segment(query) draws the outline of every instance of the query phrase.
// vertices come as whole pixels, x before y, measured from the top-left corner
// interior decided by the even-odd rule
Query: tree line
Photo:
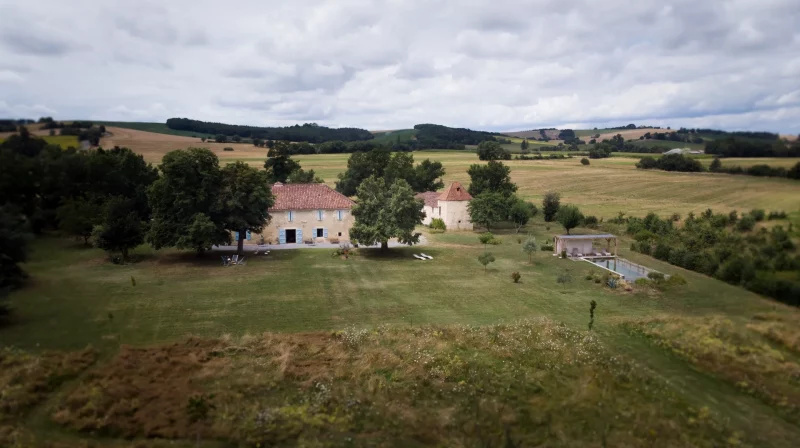
[[[462,128],[453,128],[440,125],[430,124],[416,124],[413,129],[417,130],[416,137],[416,149],[465,149],[465,145],[477,145],[485,141],[495,141],[496,134],[490,132],[478,131]]]
[[[706,142],[705,149],[705,154],[713,154],[722,157],[800,157],[800,139],[788,143],[781,139],[760,140],[736,136]]]
[[[641,169],[657,169],[667,171],[694,172],[703,172],[708,171],[718,173],[723,173],[739,175],[748,175],[762,177],[782,177],[792,179],[800,179],[800,162],[796,163],[793,167],[788,170],[782,167],[771,167],[765,164],[754,165],[748,168],[743,168],[738,166],[728,167],[723,167],[719,157],[715,157],[707,170],[699,160],[682,154],[668,154],[658,158],[650,156],[642,157],[635,167]]]
[[[167,127],[171,129],[216,135],[219,134],[230,137],[250,138],[255,139],[318,143],[337,140],[344,141],[356,141],[373,139],[373,134],[366,130],[355,128],[329,128],[312,123],[283,127],[265,127],[238,125],[199,121],[186,118],[171,118],[166,121]]]
[[[735,211],[725,214],[715,213],[709,208],[697,217],[691,212],[680,227],[673,225],[681,217],[676,214],[670,219],[663,219],[652,213],[643,218],[628,218],[620,222],[627,224],[626,232],[636,240],[632,245],[632,249],[678,266],[708,275],[795,306],[800,306],[800,284],[794,275],[800,268],[800,256],[791,237],[791,223],[788,230],[779,225],[770,229],[762,228],[755,230],[756,223],[772,216],[785,218],[785,214],[775,213],[766,214],[763,210],[753,210],[748,213],[740,215]]]

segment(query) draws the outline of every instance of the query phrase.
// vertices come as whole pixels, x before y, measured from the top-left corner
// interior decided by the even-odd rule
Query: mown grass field
[[[167,127],[166,123],[154,122],[126,122],[104,121],[96,121],[97,125],[103,124],[107,127],[111,126],[112,127],[142,131],[161,134],[188,137],[194,137],[199,138],[204,136],[213,138],[213,135],[200,132],[196,132],[177,130]]]
[[[45,135],[41,136],[47,143],[52,144],[58,145],[65,149],[71,147],[78,147],[79,143],[76,136],[53,136]],[[0,143],[2,143],[5,139],[0,136]]]
[[[25,399],[32,409],[26,418],[8,417],[15,435],[69,440],[104,434],[98,444],[116,444],[109,436],[173,438],[188,445],[195,432],[184,411],[189,395],[213,392],[219,411],[202,436],[252,445],[258,441],[299,439],[329,445],[351,436],[359,447],[376,441],[404,440],[403,444],[468,444],[483,437],[501,443],[507,431],[514,440],[530,443],[590,444],[601,438],[632,446],[754,443],[790,447],[800,441],[800,430],[775,402],[739,388],[735,380],[692,364],[627,328],[659,318],[723,318],[742,328],[759,315],[800,316],[796,311],[736,287],[622,249],[623,256],[666,273],[683,275],[689,284],[662,292],[648,289],[612,290],[583,277],[597,269],[587,262],[556,259],[548,252],[538,252],[529,265],[514,232],[500,231],[501,245],[482,247],[473,232],[427,235],[431,243],[423,249],[392,249],[388,255],[365,249],[346,261],[325,250],[274,251],[269,256],[251,257],[246,266],[222,268],[215,253],[198,259],[194,254],[139,248],[137,262],[123,266],[110,264],[103,253],[66,239],[38,239],[30,262],[25,265],[32,277],[30,285],[12,295],[15,319],[0,331],[1,343],[35,353],[52,349],[76,352],[91,345],[99,361],[75,382],[56,382]],[[12,372],[1,388],[25,381],[28,362],[6,353],[0,359]],[[561,230],[538,221],[525,230],[543,241]],[[498,258],[485,272],[475,257],[486,249]],[[587,340],[589,301],[597,301],[593,337]],[[275,419],[264,431],[252,426],[266,408]],[[145,347],[182,340],[191,334],[196,339],[138,351],[124,346]],[[424,249],[435,260],[418,262],[410,254]],[[313,421],[319,422],[299,434],[294,427]],[[523,281],[515,285],[508,275],[520,271]],[[572,279],[565,284],[556,279],[567,270]],[[483,325],[472,330],[461,325]]]

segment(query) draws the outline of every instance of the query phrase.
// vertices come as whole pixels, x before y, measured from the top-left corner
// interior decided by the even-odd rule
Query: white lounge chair
[[[236,254],[232,256],[231,261],[234,264],[238,264],[238,254]]]
[[[237,264],[240,265],[245,265],[245,257],[242,257],[242,258],[238,260]]]
[[[413,254],[414,258],[425,261],[426,260],[428,259],[417,254]]]
[[[420,253],[421,256],[429,260],[432,260],[433,258],[433,257],[423,253]]]
[[[601,251],[601,255],[604,256],[610,256],[611,254],[604,249]]]

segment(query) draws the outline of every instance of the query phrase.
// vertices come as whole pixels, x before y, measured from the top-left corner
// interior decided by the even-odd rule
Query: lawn
[[[77,136],[41,136],[47,143],[61,146],[64,149],[71,147],[77,148],[79,145],[77,138]],[[5,139],[0,136],[0,143],[2,143]]]
[[[98,355],[98,366],[77,382],[51,393],[43,389],[29,399],[45,403],[18,424],[25,430],[59,439],[77,430],[117,436],[191,439],[193,433],[183,414],[187,396],[202,391],[214,393],[222,414],[203,436],[253,443],[253,427],[241,422],[255,418],[263,406],[277,406],[272,437],[331,437],[354,431],[384,440],[401,440],[405,433],[419,444],[475,440],[480,429],[452,430],[462,412],[480,412],[497,438],[506,427],[513,437],[533,443],[558,433],[561,441],[583,444],[602,436],[626,445],[641,445],[649,437],[678,446],[740,440],[790,447],[800,441],[800,430],[773,411],[774,402],[741,390],[726,378],[716,379],[714,370],[693,370],[687,362],[626,328],[656,319],[722,317],[742,327],[758,315],[797,316],[797,311],[762,298],[743,289],[621,249],[622,255],[665,273],[683,275],[689,284],[665,292],[612,290],[583,277],[596,268],[585,262],[560,259],[539,251],[529,265],[513,231],[499,231],[502,244],[481,247],[474,232],[427,235],[431,243],[423,249],[363,250],[346,261],[321,248],[271,252],[270,256],[250,257],[247,266],[221,267],[214,253],[198,259],[192,252],[136,250],[137,262],[123,266],[111,264],[103,253],[67,239],[38,239],[26,268],[32,277],[29,286],[11,295],[16,319],[0,331],[1,343],[37,353],[50,349],[77,351],[91,345]],[[562,229],[538,221],[526,230],[543,242]],[[595,340],[585,340],[589,302],[598,302],[594,323]],[[485,272],[475,257],[486,249],[498,258]],[[295,419],[316,423],[298,436]],[[24,362],[2,355],[22,372],[31,372]],[[421,250],[435,258],[424,263],[410,257]],[[618,416],[614,427],[597,427],[611,415]],[[161,347],[151,345],[179,341],[190,335],[195,339]],[[514,270],[523,276],[519,285],[509,279]],[[567,270],[572,279],[565,284],[556,279]],[[471,399],[488,393],[487,401]],[[162,413],[174,423],[161,423]]]

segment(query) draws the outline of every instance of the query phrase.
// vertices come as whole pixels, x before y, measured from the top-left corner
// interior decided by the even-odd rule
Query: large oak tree
[[[357,190],[357,197],[352,212],[355,219],[355,223],[350,232],[351,239],[355,242],[362,245],[372,245],[380,242],[382,251],[388,249],[388,240],[396,237],[400,243],[413,244],[419,242],[420,234],[414,232],[415,227],[421,223],[425,216],[423,209],[424,201],[414,198],[414,191],[404,179],[397,179],[389,185],[383,177],[370,176],[361,183]]]

